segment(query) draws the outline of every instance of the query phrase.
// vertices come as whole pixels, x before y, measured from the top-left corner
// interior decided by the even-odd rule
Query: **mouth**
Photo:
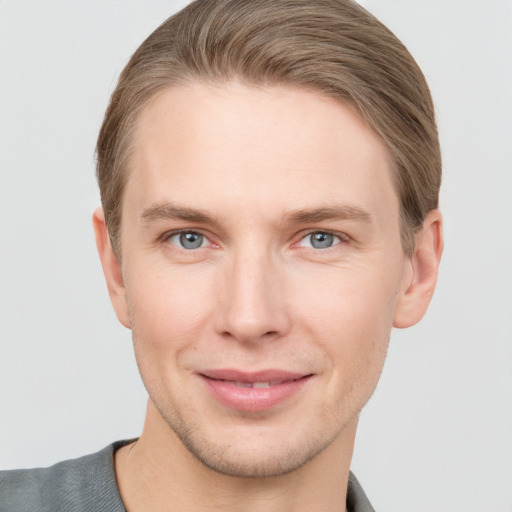
[[[222,381],[234,386],[244,388],[252,388],[263,389],[283,384],[294,382],[306,377],[308,376],[305,376],[300,377],[293,379],[277,380],[269,381],[237,381],[226,379],[215,379],[202,374],[206,378],[212,380]]]
[[[297,379],[281,381],[268,381],[254,382],[232,381],[223,381],[229,383],[238,387],[247,388],[258,388],[262,389],[271,387],[282,384],[296,381]]]
[[[247,412],[263,411],[274,407],[283,402],[287,401],[300,392],[304,385],[312,378],[314,374],[295,373],[279,370],[267,370],[256,372],[242,372],[237,370],[224,369],[220,370],[206,370],[198,374],[216,399],[229,408]]]

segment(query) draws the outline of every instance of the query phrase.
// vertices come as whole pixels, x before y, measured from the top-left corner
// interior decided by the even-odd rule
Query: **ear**
[[[106,223],[103,209],[100,207],[95,210],[93,214],[93,224],[97,247],[112,304],[119,320],[125,327],[130,328],[130,323],[126,298],[126,293],[122,275],[121,263],[115,254],[112,247]]]
[[[393,326],[399,328],[409,327],[419,322],[425,314],[433,294],[437,280],[439,266],[444,244],[443,240],[442,217],[439,210],[432,210],[427,216],[421,230],[415,237],[415,250],[408,263],[407,278],[395,309]]]

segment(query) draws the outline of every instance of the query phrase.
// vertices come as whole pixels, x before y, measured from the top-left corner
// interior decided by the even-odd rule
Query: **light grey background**
[[[109,302],[93,240],[90,214],[99,201],[94,178],[93,148],[108,97],[125,62],[144,37],[186,1],[35,1],[0,1],[0,468],[42,466],[97,450],[116,439],[134,437],[141,431],[146,397],[133,360],[130,333],[117,323]],[[445,215],[446,247],[437,293],[426,319],[417,327],[393,333],[389,356],[379,388],[362,415],[352,466],[378,511],[409,512],[512,511],[512,2],[505,0],[368,0],[362,2],[406,43],[429,79],[437,108],[444,158],[442,206]]]

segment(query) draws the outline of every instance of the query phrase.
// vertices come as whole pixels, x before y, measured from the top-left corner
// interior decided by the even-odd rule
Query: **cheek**
[[[144,350],[150,353],[158,354],[167,351],[178,352],[198,340],[198,333],[205,328],[214,306],[214,299],[211,289],[211,280],[204,273],[187,270],[160,269],[156,267],[131,276],[126,281],[127,299],[135,344],[144,345]]]
[[[307,329],[311,338],[321,345],[331,362],[334,371],[353,373],[374,367],[380,372],[379,366],[385,355],[393,321],[393,314],[400,286],[400,274],[399,269],[388,268],[385,272],[377,265],[372,266],[368,265],[357,269],[333,268],[328,272],[322,271],[303,282],[294,290],[296,316],[303,329]]]
[[[200,340],[204,338],[209,325],[209,319],[212,307],[209,280],[189,272],[149,270],[131,277],[127,283],[127,296],[136,361],[143,381],[151,397],[159,403],[168,400],[170,390],[180,387],[179,383],[187,374],[187,361],[191,354],[198,348]]]

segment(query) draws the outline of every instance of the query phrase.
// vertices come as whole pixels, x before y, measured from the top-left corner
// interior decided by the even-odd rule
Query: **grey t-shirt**
[[[115,450],[132,441],[119,441],[108,446],[99,452],[76,459],[64,461],[47,468],[0,471],[0,512],[126,512],[120,496],[115,477],[113,457]],[[350,472],[347,496],[347,507],[350,512],[375,512],[354,475]]]

